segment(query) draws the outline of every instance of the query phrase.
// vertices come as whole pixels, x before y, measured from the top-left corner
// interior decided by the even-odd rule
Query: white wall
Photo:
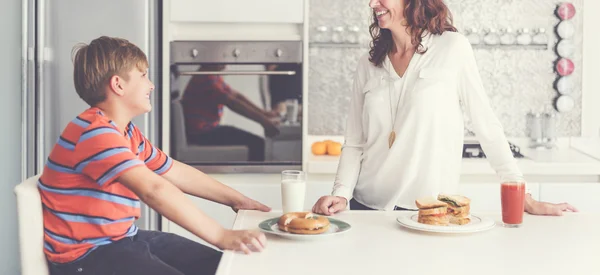
[[[17,237],[16,203],[13,188],[21,180],[21,156],[20,152],[21,140],[21,72],[21,0],[4,0],[0,12],[0,36],[3,40],[0,44],[0,82],[2,86],[0,105],[0,117],[3,121],[3,132],[0,136],[0,174],[3,181],[0,186],[0,275],[13,275],[20,274]]]
[[[584,10],[578,12],[583,14],[583,25],[584,29],[583,38],[583,79],[582,110],[582,136],[587,137],[596,137],[600,136],[600,82],[598,80],[600,73],[597,68],[600,63],[600,37],[598,34],[598,26],[600,26],[600,1],[596,0],[585,0],[584,5]]]

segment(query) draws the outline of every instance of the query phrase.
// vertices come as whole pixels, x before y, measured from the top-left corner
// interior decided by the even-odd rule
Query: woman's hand
[[[534,215],[543,215],[558,216],[562,216],[564,211],[578,212],[578,210],[573,206],[567,203],[560,203],[556,204],[552,203],[536,201],[528,195],[525,202],[525,212]]]
[[[328,215],[326,216],[332,215],[343,210],[347,207],[347,199],[342,197],[336,196],[323,196],[317,201],[313,207],[312,212],[317,214]]]

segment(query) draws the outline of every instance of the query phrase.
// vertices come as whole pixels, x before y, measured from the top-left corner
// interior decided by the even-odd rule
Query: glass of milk
[[[298,99],[290,99],[285,102],[286,108],[286,119],[288,123],[294,124],[297,122],[299,107]]]
[[[286,170],[281,172],[281,176],[282,182],[281,187],[282,207],[283,213],[294,212],[300,212],[304,211],[304,205],[306,190],[306,173],[302,171],[292,170]]]

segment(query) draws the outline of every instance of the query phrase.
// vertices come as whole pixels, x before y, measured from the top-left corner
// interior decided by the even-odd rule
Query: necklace
[[[406,69],[401,79],[403,80],[401,87],[402,89],[399,94],[395,111],[393,110],[392,101],[392,93],[394,82],[391,75],[392,68],[395,71],[392,61],[392,58],[388,56],[389,62],[390,64],[388,70],[388,81],[389,93],[388,91],[390,108],[391,124],[391,130],[388,139],[389,148],[391,148],[396,138],[396,133],[394,129],[396,119],[399,108],[400,102],[403,96],[408,74],[414,59],[415,59],[414,52],[410,59]],[[418,58],[419,56],[415,57]]]
[[[396,133],[394,129],[395,122],[397,115],[398,110],[399,108],[400,100],[401,96],[398,97],[398,100],[395,111],[393,111],[392,102],[392,93],[394,82],[391,76],[391,68],[389,68],[388,71],[388,89],[390,110],[391,122],[391,132],[390,132],[388,140],[389,148],[391,148],[396,138]],[[391,58],[390,61],[390,67],[394,68],[391,62]]]

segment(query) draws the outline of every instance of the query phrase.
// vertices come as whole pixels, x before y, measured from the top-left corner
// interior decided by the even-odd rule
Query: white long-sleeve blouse
[[[423,54],[414,53],[405,74],[401,77],[396,73],[389,59],[385,59],[382,67],[376,67],[368,59],[368,53],[361,57],[358,63],[352,90],[352,97],[346,124],[345,140],[340,159],[332,195],[345,197],[348,201],[352,198],[369,207],[382,210],[391,210],[396,206],[415,209],[415,199],[426,196],[435,196],[439,193],[457,193],[461,168],[464,132],[463,111],[472,122],[473,129],[491,165],[503,181],[523,181],[522,175],[511,152],[501,124],[491,108],[480,77],[471,45],[463,35],[453,32],[446,32],[441,35],[426,35],[421,44],[428,50]],[[398,105],[393,128],[397,136],[391,148],[387,144],[392,128],[392,117]]]

